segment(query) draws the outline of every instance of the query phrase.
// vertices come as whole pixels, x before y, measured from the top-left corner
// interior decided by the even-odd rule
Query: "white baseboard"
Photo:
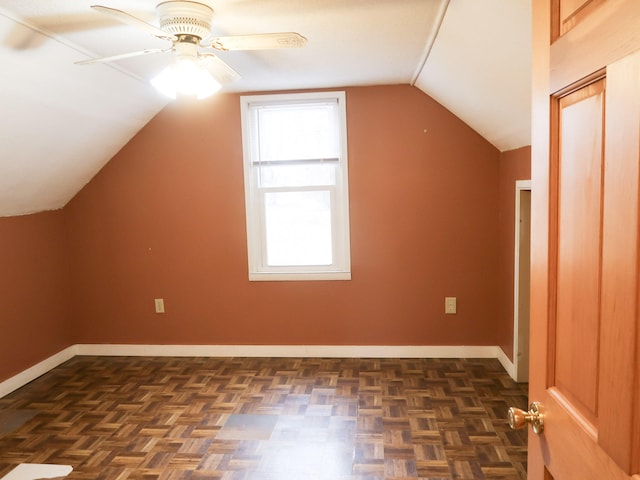
[[[32,381],[42,375],[68,360],[72,358],[76,355],[76,345],[67,348],[57,353],[33,366],[10,378],[0,383],[0,398],[1,398]]]
[[[316,357],[339,358],[497,358],[501,348],[493,346],[352,346],[312,345],[140,345],[106,344],[77,344],[76,349],[76,355],[117,356],[165,356],[240,357]]]
[[[146,345],[112,344],[78,344],[67,348],[19,374],[0,383],[0,398],[25,385],[36,378],[75,356],[164,356],[185,357],[189,356],[210,357],[313,357],[336,358],[497,358],[512,377],[513,366],[499,346],[372,346],[290,345]]]
[[[497,358],[503,367],[513,380],[517,381],[516,377],[515,366],[513,362],[511,361],[500,347],[497,347],[498,351]]]

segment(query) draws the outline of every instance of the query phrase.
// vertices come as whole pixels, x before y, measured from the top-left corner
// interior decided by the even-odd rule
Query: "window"
[[[241,97],[249,269],[249,280],[350,280],[349,228],[345,92],[324,92],[297,94],[249,96]]]

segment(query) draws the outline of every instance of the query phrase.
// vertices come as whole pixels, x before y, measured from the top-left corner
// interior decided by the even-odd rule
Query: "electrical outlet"
[[[164,313],[165,311],[164,304],[164,300],[161,298],[157,299],[154,299],[155,307],[155,312],[158,313]]]
[[[457,298],[455,297],[445,297],[445,314],[456,314],[457,312]]]

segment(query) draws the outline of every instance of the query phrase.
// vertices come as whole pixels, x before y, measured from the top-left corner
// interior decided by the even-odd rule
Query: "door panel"
[[[556,164],[558,180],[557,270],[555,330],[555,372],[553,384],[595,427],[597,421],[598,350],[600,291],[600,267],[602,194],[601,190],[603,161],[604,79],[559,99],[559,139],[559,157]]]
[[[640,480],[640,210],[640,1],[610,0],[603,2],[566,2],[564,13],[576,7],[582,17],[567,33],[555,39],[562,5],[558,0],[533,1],[534,26],[533,70],[531,312],[531,347],[530,398],[543,404],[544,434],[529,436],[529,480],[553,479],[558,480]]]
[[[573,28],[578,23],[584,18],[588,16],[591,11],[605,0],[557,0],[557,4],[554,8],[557,12],[559,20],[559,35],[563,35]]]
[[[638,260],[639,213],[638,209],[640,164],[639,156],[640,134],[640,51],[608,67],[607,117],[606,126],[609,140],[605,148],[605,192],[603,232],[602,317],[609,320],[601,325],[601,357],[600,374],[604,381],[600,389],[599,402],[603,424],[599,431],[599,444],[627,471],[640,472],[640,440],[639,429],[640,395],[638,382],[640,363],[638,352],[640,328],[638,324]]]

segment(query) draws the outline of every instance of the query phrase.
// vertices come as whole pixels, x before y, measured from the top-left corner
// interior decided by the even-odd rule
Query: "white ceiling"
[[[200,0],[215,9],[213,29],[215,36],[297,30],[309,40],[304,49],[243,52],[219,52],[219,57],[243,76],[239,81],[223,86],[223,91],[231,92],[412,83],[453,112],[501,151],[530,144],[530,0]],[[168,43],[90,9],[95,2],[127,11],[156,26],[155,0],[0,0],[0,108],[0,217],[61,208],[168,102],[147,83],[168,63],[168,54],[157,54],[121,60],[116,63],[76,66],[73,62],[96,56],[105,56],[151,48],[168,48]]]

